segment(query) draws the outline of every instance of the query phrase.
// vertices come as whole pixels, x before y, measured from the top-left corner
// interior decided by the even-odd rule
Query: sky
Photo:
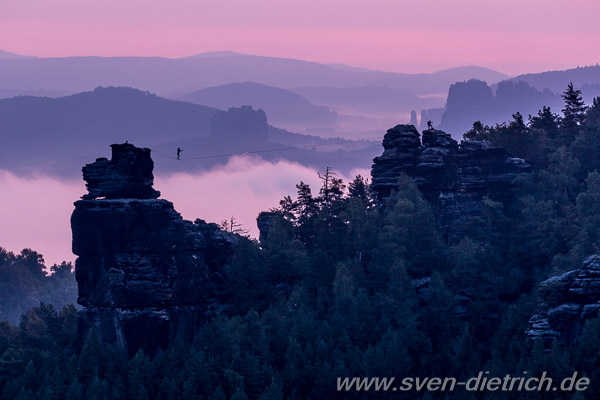
[[[230,159],[226,165],[194,174],[178,174],[155,177],[154,187],[161,192],[161,198],[174,202],[174,207],[184,218],[192,221],[198,218],[217,223],[234,217],[252,237],[258,237],[256,218],[259,212],[278,206],[280,200],[286,195],[295,195],[295,185],[302,180],[310,184],[316,194],[320,180],[315,170],[293,163],[282,161],[271,163],[257,158],[236,156]],[[58,180],[47,176],[21,177],[0,169],[0,220],[4,229],[0,229],[0,245],[17,254],[25,248],[30,248],[42,254],[47,267],[66,261],[74,262],[76,256],[71,253],[71,240],[70,217],[74,208],[73,204],[86,192],[83,180],[71,181]],[[369,171],[355,170],[348,175],[353,178],[357,173],[369,177]],[[350,178],[339,175],[346,183]]]
[[[600,43],[600,0],[295,0],[32,0],[0,0],[0,49],[15,53],[46,57],[97,55],[102,56],[158,56],[176,58],[205,52],[226,50],[259,55],[301,59],[325,63],[343,63],[355,66],[409,73],[428,72],[469,64],[489,67],[511,75],[595,64],[600,63],[600,54],[597,50]]]

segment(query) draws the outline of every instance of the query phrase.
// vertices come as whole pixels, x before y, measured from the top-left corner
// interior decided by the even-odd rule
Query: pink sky
[[[0,49],[16,53],[43,56],[99,55],[104,56],[127,55],[178,57],[209,51],[228,50],[261,55],[295,58],[328,63],[336,62],[401,72],[427,72],[467,64],[487,66],[509,74],[591,65],[600,62],[600,54],[597,50],[600,43],[600,1],[594,0],[303,0],[84,0],[2,0],[0,4]]]

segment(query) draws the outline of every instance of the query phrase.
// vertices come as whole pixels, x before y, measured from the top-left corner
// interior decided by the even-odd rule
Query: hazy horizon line
[[[106,55],[92,54],[39,56],[10,51],[2,48],[0,53],[4,52],[15,57],[0,57],[0,60],[17,59],[55,59],[78,58],[154,58],[176,60],[191,59],[205,57],[255,57],[297,61],[322,65],[334,68],[346,67],[361,72],[376,72],[396,74],[414,75],[425,74],[434,74],[460,68],[481,68],[496,72],[507,76],[507,78],[512,78],[520,75],[559,71],[598,66],[599,64],[591,64],[571,66],[562,69],[550,67],[533,70],[523,69],[520,73],[512,74],[486,65],[466,63],[449,66],[442,69],[433,67],[424,69],[418,72],[408,72],[397,70],[358,65],[342,61],[329,62],[325,62],[293,57],[247,53],[230,50],[217,50],[200,52],[176,57],[163,55]]]
[[[358,65],[340,60],[332,62],[325,62],[293,57],[247,53],[230,50],[217,50],[200,52],[176,57],[163,55],[119,55],[81,54],[42,56],[21,53],[0,48],[0,53],[3,52],[14,57],[0,57],[0,60],[19,59],[55,59],[78,58],[156,58],[174,60],[192,59],[205,56],[222,57],[234,57],[238,56],[266,58],[297,61],[322,65],[334,68],[346,67],[354,69],[358,72],[376,72],[396,74],[414,75],[425,74],[434,74],[460,68],[481,68],[496,72],[505,75],[509,78],[523,74],[559,71],[562,69],[543,69],[534,71],[528,70],[524,70],[517,74],[510,74],[495,68],[485,65],[466,63],[440,68],[433,67],[424,69],[418,72],[409,72],[368,66]],[[572,69],[582,67],[582,66],[573,66],[565,69]],[[591,67],[599,64],[583,65],[585,67]]]

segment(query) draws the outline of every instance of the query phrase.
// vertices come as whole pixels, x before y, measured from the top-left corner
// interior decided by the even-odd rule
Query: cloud
[[[208,171],[195,174],[181,173],[155,178],[155,188],[161,191],[161,197],[173,201],[177,210],[186,219],[202,218],[210,222],[219,222],[234,216],[253,236],[257,236],[256,219],[259,212],[277,206],[282,196],[296,194],[295,184],[302,180],[313,186],[318,185],[318,178],[315,170],[296,164],[283,161],[271,163],[256,158],[244,157],[232,157],[225,166]]]
[[[244,157],[232,157],[225,166],[194,174],[184,173],[156,177],[154,187],[161,191],[161,197],[174,203],[174,207],[186,219],[192,220],[200,218],[210,222],[219,222],[234,216],[252,236],[257,237],[256,218],[259,212],[276,206],[285,195],[295,195],[295,185],[301,180],[310,184],[315,194],[320,184],[316,170],[285,161],[270,163],[258,158]],[[23,248],[31,248],[43,254],[48,266],[65,260],[74,261],[75,257],[71,252],[70,216],[73,210],[73,204],[85,191],[83,181],[62,181],[48,176],[21,177],[0,169],[0,220],[2,224],[0,230],[0,246],[19,253]],[[355,170],[350,176],[360,173],[364,176],[370,176],[367,170]],[[340,175],[347,183],[347,178]]]
[[[70,215],[73,208],[73,203],[85,191],[83,182],[64,182],[43,176],[37,176],[29,178],[18,177],[11,173],[0,170],[0,219],[1,223],[0,234],[0,246],[4,247],[11,251],[19,252],[24,248],[30,248],[42,253],[45,257],[47,267],[65,260],[72,261],[74,257],[71,252]]]

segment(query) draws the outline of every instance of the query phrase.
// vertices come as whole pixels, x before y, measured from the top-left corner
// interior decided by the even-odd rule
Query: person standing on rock
[[[180,160],[180,154],[183,150],[178,147],[177,150],[177,160]]]
[[[427,121],[428,130],[432,130],[434,129],[433,126],[432,121],[430,120]]]

